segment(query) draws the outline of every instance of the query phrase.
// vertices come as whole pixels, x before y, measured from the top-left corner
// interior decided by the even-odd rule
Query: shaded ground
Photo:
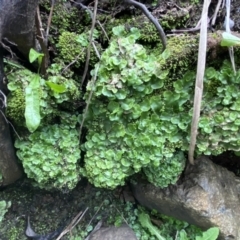
[[[121,188],[114,191],[109,191],[98,189],[93,187],[83,180],[78,185],[72,192],[64,194],[59,192],[50,192],[34,188],[25,180],[21,180],[11,187],[6,188],[0,192],[0,200],[12,201],[12,206],[6,214],[1,226],[0,237],[1,240],[22,240],[27,239],[24,234],[26,227],[26,220],[28,215],[30,216],[31,224],[36,233],[41,234],[46,234],[51,232],[62,226],[67,226],[80,211],[84,212],[84,211],[88,206],[89,209],[75,229],[71,232],[75,236],[79,236],[83,234],[87,234],[87,230],[91,231],[102,217],[108,221],[121,212],[120,208]],[[70,239],[70,235],[68,234],[61,239]],[[88,224],[92,220],[91,225]]]

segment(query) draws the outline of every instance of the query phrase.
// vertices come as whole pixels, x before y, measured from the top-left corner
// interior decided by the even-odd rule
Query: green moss
[[[10,200],[9,202],[4,201],[0,201],[0,225],[2,221],[4,217],[4,216],[8,210],[8,209],[11,205],[11,204]]]
[[[168,70],[169,68],[170,77],[173,79],[178,79],[183,77],[183,76],[187,71],[196,67],[197,51],[198,45],[198,41],[196,36],[182,35],[180,36],[176,36],[169,38],[167,48],[170,52],[170,56],[167,60],[165,65]]]
[[[88,177],[89,181],[100,187],[115,188],[118,184],[123,185],[126,177],[140,171],[143,167],[152,166],[158,167],[160,162],[172,157],[177,147],[182,146],[182,140],[191,118],[184,112],[179,114],[179,110],[183,109],[182,105],[189,100],[190,96],[187,92],[183,94],[179,92],[174,97],[171,91],[166,91],[160,96],[159,91],[165,87],[165,81],[168,81],[168,71],[158,69],[159,62],[166,62],[165,55],[155,54],[159,57],[152,55],[148,55],[143,46],[136,43],[136,40],[140,37],[140,33],[137,29],[133,28],[129,32],[123,27],[117,27],[112,30],[116,37],[112,41],[108,49],[103,53],[97,75],[96,85],[92,88],[92,82],[88,83],[87,92],[85,98],[87,99],[91,89],[94,89],[94,93],[89,110],[86,123],[89,130],[87,135],[85,162],[85,170],[84,174]],[[165,167],[158,174],[165,174]],[[170,182],[175,180],[176,176],[173,174]],[[182,98],[180,105],[179,103],[180,94]],[[184,125],[180,122],[185,119]],[[177,176],[180,171],[176,171]]]
[[[88,43],[88,34],[84,33],[83,33],[79,35],[75,33],[71,32],[64,32],[59,36],[59,41],[57,45],[57,49],[59,50],[59,56],[66,64],[73,63],[73,66],[77,67],[82,66],[83,68],[86,60],[86,54]],[[95,51],[92,47],[91,49],[90,56],[90,60],[89,62],[92,67],[98,60],[99,60]],[[96,44],[97,49],[100,54],[101,54],[101,48],[99,44]],[[98,37],[98,32],[95,32],[96,36],[94,37]]]
[[[63,104],[67,107],[69,102],[73,106],[74,101],[78,101],[80,98],[79,84],[69,77],[72,75],[68,72],[68,78],[65,77],[59,74],[62,70],[63,66],[59,64],[52,64],[47,71],[49,76],[47,80],[49,82],[62,85],[65,87],[66,91],[60,93],[52,91],[46,83],[47,82],[43,79],[40,80],[40,110],[41,118],[50,122],[53,117],[59,116],[59,107]],[[9,82],[8,87],[11,92],[9,95],[8,100],[7,115],[13,123],[17,126],[25,126],[25,119],[24,115],[25,111],[25,89],[29,84],[36,74],[26,69],[13,69],[8,75]]]
[[[80,179],[79,172],[79,167],[77,163],[80,158],[79,141],[78,133],[75,128],[77,117],[61,112],[61,124],[48,125],[39,129],[24,139],[26,140],[21,140],[17,139],[15,143],[15,147],[18,148],[17,155],[23,164],[24,170],[28,177],[34,180],[40,188],[51,189],[58,189],[63,191],[67,191],[74,188]]]
[[[90,24],[91,20],[89,16],[84,12],[80,17],[79,12],[79,11],[76,7],[72,7],[70,3],[63,0],[62,0],[55,2],[50,31],[50,40],[56,41],[58,37],[58,35],[64,32],[64,31],[68,31],[78,33],[76,34],[83,32],[85,23],[86,24]],[[50,12],[50,7],[51,9],[50,2],[48,1],[42,0],[40,4],[45,10]],[[42,15],[43,19],[45,19],[45,15]],[[43,22],[47,22],[47,20]]]
[[[9,118],[14,125],[21,126],[25,126],[25,120],[24,116],[25,108],[25,99],[24,95],[23,90],[19,88],[15,91],[9,94],[8,99],[8,104],[6,113],[8,118]]]
[[[162,188],[166,187],[170,184],[175,184],[184,169],[185,165],[186,159],[183,153],[181,152],[175,152],[172,157],[166,158],[162,158],[159,164],[159,166],[151,165],[148,166],[142,169],[147,177],[148,181],[152,183],[154,185]],[[161,172],[165,172],[162,175]]]

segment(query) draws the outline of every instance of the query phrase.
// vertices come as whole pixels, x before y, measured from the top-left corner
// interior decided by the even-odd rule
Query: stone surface
[[[177,184],[166,187],[168,188],[161,189],[143,181],[138,182],[136,185],[132,185],[133,193],[140,204],[150,209],[155,209],[161,213],[183,220],[200,227],[205,230],[214,226],[219,227],[220,231],[220,235],[219,239],[224,240],[231,239],[240,240],[240,179],[236,177],[233,173],[222,167],[215,164],[206,157],[200,157],[196,160],[195,165],[188,165],[181,180]]]
[[[38,0],[0,0],[0,40],[5,38],[12,43],[16,45],[19,50],[27,57],[30,49],[35,46],[35,20],[36,8],[38,4]]]
[[[31,48],[35,47],[35,20],[36,8],[38,4],[38,0],[0,0],[0,42],[4,41],[11,44],[16,45],[20,52],[22,52],[25,57],[28,57],[29,52]],[[8,185],[12,183],[21,177],[23,172],[21,167],[18,165],[9,128],[9,123],[8,123],[4,114],[5,112],[5,104],[3,104],[4,97],[7,96],[7,89],[6,85],[7,83],[6,79],[4,75],[3,66],[3,58],[1,44],[0,46],[0,88],[1,92],[0,97],[0,165],[0,186],[4,186]]]
[[[100,229],[95,232],[90,236],[89,235],[89,240],[137,240],[136,236],[134,232],[131,228],[126,225],[121,225],[123,226],[117,227],[113,226],[100,228]]]

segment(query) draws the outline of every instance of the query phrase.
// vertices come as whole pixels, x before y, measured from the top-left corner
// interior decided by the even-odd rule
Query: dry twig
[[[194,165],[194,154],[196,142],[197,132],[200,115],[201,104],[203,89],[203,81],[205,70],[206,60],[207,38],[208,15],[208,9],[211,2],[211,0],[204,0],[203,8],[202,12],[201,21],[200,38],[199,43],[198,58],[197,69],[197,73],[195,85],[195,92],[194,99],[193,114],[191,128],[190,144],[189,149],[188,158],[190,163]]]
[[[93,39],[93,32],[95,27],[96,19],[97,12],[98,0],[95,0],[94,11],[92,20],[92,24],[90,32],[89,41],[89,43],[87,51],[87,56],[86,60],[85,67],[82,79],[81,86],[82,87],[86,77],[88,71],[90,56],[90,52]]]
[[[65,235],[69,232],[73,231],[72,230],[79,222],[83,217],[88,210],[88,206],[83,213],[81,212],[79,212],[71,222],[61,233],[56,240],[59,240]]]

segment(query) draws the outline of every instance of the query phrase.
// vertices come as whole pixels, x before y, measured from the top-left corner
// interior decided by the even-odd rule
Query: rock
[[[89,240],[137,240],[136,236],[134,232],[131,228],[126,225],[121,225],[123,226],[117,227],[113,226],[101,228],[89,236]]]
[[[214,226],[218,227],[220,230],[219,240],[224,240],[231,239],[240,240],[240,179],[236,177],[233,173],[222,167],[215,164],[206,157],[200,157],[196,160],[195,165],[188,165],[183,175],[183,179],[179,180],[175,185],[171,185],[166,188],[161,189],[141,180],[137,185],[132,185],[133,193],[140,204],[150,209],[155,209],[159,212],[166,215],[172,216],[178,219],[183,220],[200,227],[204,230]]]
[[[0,7],[1,11],[0,18],[0,41],[5,38],[12,43],[17,45],[17,47],[27,58],[31,48],[35,47],[35,21],[36,9],[38,4],[38,0],[0,0]]]
[[[0,18],[0,43],[3,39],[16,45],[20,52],[28,58],[29,50],[35,46],[35,21],[36,9],[38,4],[38,0],[0,0],[0,7],[1,11]],[[14,182],[21,177],[23,173],[22,169],[19,165],[16,156],[9,128],[9,124],[6,119],[5,112],[6,104],[3,104],[5,95],[7,97],[7,83],[6,79],[4,75],[3,64],[3,56],[1,44],[0,45],[0,111],[1,109],[0,116],[0,186],[6,186]]]

